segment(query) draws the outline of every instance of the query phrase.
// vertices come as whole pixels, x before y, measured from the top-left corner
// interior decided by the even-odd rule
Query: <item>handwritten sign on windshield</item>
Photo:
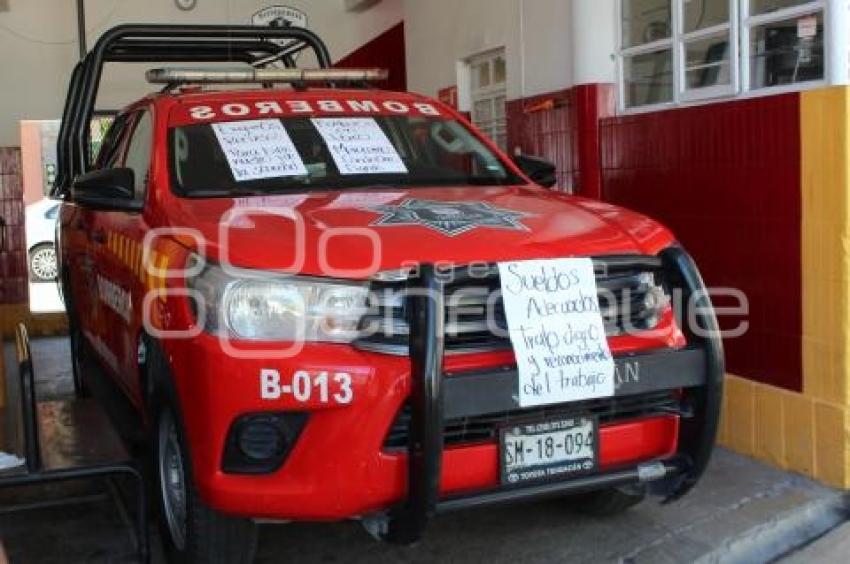
[[[324,140],[341,175],[407,173],[407,169],[395,148],[381,128],[373,118],[313,118],[312,122]]]
[[[261,119],[211,124],[236,182],[241,182],[261,179],[308,175],[306,167],[291,139],[280,120],[276,119]]]
[[[600,311],[593,265],[591,259],[575,258],[499,263],[499,269],[506,317],[510,336],[518,366],[518,399],[521,407],[534,406],[612,396],[615,390],[614,363],[607,341]]]

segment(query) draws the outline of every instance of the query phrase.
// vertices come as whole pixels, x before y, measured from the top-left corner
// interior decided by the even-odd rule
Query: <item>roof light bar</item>
[[[387,70],[378,68],[356,69],[335,68],[311,69],[284,68],[278,69],[256,68],[214,69],[166,68],[159,68],[146,71],[146,81],[155,84],[175,84],[190,83],[194,84],[225,83],[283,83],[306,82],[358,82],[387,80],[389,74]]]

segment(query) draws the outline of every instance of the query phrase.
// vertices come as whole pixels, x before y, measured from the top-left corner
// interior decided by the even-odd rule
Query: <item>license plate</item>
[[[514,485],[526,482],[564,479],[573,475],[591,472],[597,468],[597,424],[595,418],[581,417],[515,425],[501,429],[501,475],[503,484]]]

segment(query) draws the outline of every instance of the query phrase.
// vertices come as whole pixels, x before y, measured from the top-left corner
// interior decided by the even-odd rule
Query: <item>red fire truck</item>
[[[376,537],[405,544],[419,539],[429,519],[442,512],[544,496],[562,496],[577,508],[599,513],[622,511],[651,493],[675,500],[697,483],[714,445],[724,364],[714,313],[695,265],[667,228],[634,212],[554,190],[554,167],[534,157],[508,157],[454,110],[431,98],[370,87],[381,71],[333,69],[322,41],[305,29],[198,26],[122,26],[107,32],[74,72],[59,141],[59,278],[69,314],[77,391],[86,394],[92,373],[104,375],[132,405],[149,444],[167,552],[176,561],[213,562],[251,561],[257,520],[335,520],[359,518]],[[161,89],[118,112],[97,156],[89,155],[89,124],[105,62],[244,62],[242,68],[159,68],[146,74]],[[298,51],[311,51],[318,68],[306,71],[293,65]]]

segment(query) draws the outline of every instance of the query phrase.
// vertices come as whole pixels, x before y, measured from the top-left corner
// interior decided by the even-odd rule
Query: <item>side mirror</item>
[[[129,168],[112,168],[92,171],[76,178],[71,189],[71,200],[81,206],[98,210],[113,211],[140,212],[143,208],[143,202],[135,199],[134,188],[135,182],[134,171]]]
[[[523,173],[525,173],[531,180],[540,185],[547,188],[553,187],[557,184],[556,170],[556,166],[552,163],[541,158],[522,155],[517,155],[513,157],[513,161]]]

